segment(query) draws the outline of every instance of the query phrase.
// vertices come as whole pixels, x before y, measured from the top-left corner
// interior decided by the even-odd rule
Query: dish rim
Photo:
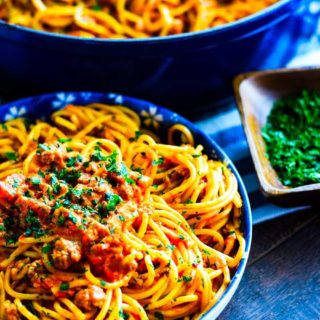
[[[279,183],[284,187],[277,187],[270,184],[264,173],[263,174],[261,157],[258,155],[257,146],[254,141],[253,136],[244,111],[247,108],[243,102],[240,90],[241,84],[245,81],[251,78],[255,78],[266,75],[266,76],[270,75],[294,73],[313,71],[318,71],[320,75],[320,66],[306,66],[308,67],[284,68],[274,69],[259,71],[254,71],[238,74],[233,81],[233,88],[234,90],[236,103],[241,117],[241,121],[245,132],[251,156],[253,160],[254,166],[262,192],[269,197],[277,198],[294,194],[303,194],[307,192],[320,190],[320,183],[307,184],[297,187],[290,188],[283,185],[279,179]],[[271,168],[274,170],[267,156],[266,159]],[[262,136],[260,130],[258,135]]]
[[[250,204],[247,192],[243,182],[234,164],[217,143],[187,119],[170,110],[165,108],[141,99],[134,98],[124,95],[112,93],[104,93],[88,91],[84,92],[67,91],[65,92],[52,93],[33,96],[17,100],[0,105],[0,117],[5,114],[13,107],[25,107],[27,113],[30,112],[30,107],[34,104],[48,103],[57,97],[58,94],[75,95],[79,100],[81,94],[89,94],[92,96],[87,100],[87,104],[95,102],[98,98],[108,100],[105,104],[124,105],[137,112],[141,118],[140,112],[143,110],[142,107],[156,107],[160,114],[167,114],[169,118],[172,122],[178,122],[186,125],[193,135],[197,135],[196,141],[201,140],[210,146],[215,152],[215,154],[220,161],[225,161],[230,169],[236,177],[238,185],[238,190],[243,202],[242,215],[243,230],[246,242],[243,256],[225,292],[215,305],[210,308],[206,313],[199,317],[203,320],[216,319],[226,307],[230,301],[239,285],[240,281],[243,276],[249,256],[252,238],[252,217]],[[70,103],[66,103],[60,106],[57,110],[62,108]],[[118,103],[119,96],[123,102]],[[0,119],[0,123],[4,122]],[[75,105],[78,105],[75,100]],[[39,117],[44,116],[40,114]]]
[[[45,37],[78,43],[82,43],[99,44],[103,43],[114,44],[131,44],[135,43],[146,44],[169,42],[177,40],[183,40],[201,38],[209,34],[218,34],[224,31],[235,29],[239,25],[246,25],[250,22],[254,22],[274,12],[278,9],[293,1],[294,0],[281,0],[255,13],[238,20],[223,25],[199,31],[183,33],[176,35],[155,37],[122,39],[96,38],[91,38],[91,39],[55,33],[53,32],[43,31],[8,23],[3,20],[0,20],[0,27],[3,27],[13,31],[21,31],[31,35],[33,33],[39,36]]]

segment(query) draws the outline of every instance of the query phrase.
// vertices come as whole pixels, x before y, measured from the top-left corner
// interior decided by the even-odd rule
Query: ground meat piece
[[[64,167],[65,164],[63,158],[64,155],[61,149],[60,148],[53,145],[50,145],[50,150],[42,151],[40,157],[41,164],[42,163],[47,165],[56,164],[60,167]]]
[[[21,318],[17,309],[16,305],[8,300],[7,299],[4,303],[4,320],[17,320],[21,319]]]
[[[64,270],[68,269],[71,265],[80,261],[81,259],[81,243],[77,241],[72,241],[61,238],[55,242],[55,245],[53,250],[52,257],[55,267],[59,269]]]
[[[11,202],[13,202],[15,200],[16,196],[16,190],[9,184],[5,182],[1,181],[0,182],[0,200],[3,200],[10,203],[7,206],[6,203],[1,204],[6,208],[10,208]]]
[[[84,310],[89,311],[93,310],[95,308],[101,308],[105,299],[105,293],[100,287],[92,285],[85,289],[83,289],[77,292],[76,296],[74,301],[77,306]]]
[[[34,285],[39,282],[45,273],[46,271],[45,267],[43,265],[41,260],[36,260],[34,261],[28,265],[28,268],[27,275],[30,280],[33,284]]]

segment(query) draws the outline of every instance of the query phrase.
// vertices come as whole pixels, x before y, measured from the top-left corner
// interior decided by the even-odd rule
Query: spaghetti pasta
[[[273,4],[278,0],[186,0],[109,0],[92,0],[88,1],[72,0],[1,0],[0,4],[0,18],[13,24],[17,24],[35,29],[89,38],[95,37],[104,38],[138,38],[164,36],[203,30],[235,21],[259,11]]]
[[[240,229],[242,200],[238,193],[237,180],[224,163],[210,159],[202,152],[203,146],[193,146],[193,136],[183,125],[174,125],[169,131],[168,138],[173,144],[175,135],[181,134],[182,146],[164,144],[142,131],[138,115],[126,107],[94,103],[87,106],[69,106],[52,114],[51,123],[38,120],[32,123],[22,118],[8,121],[0,127],[0,295],[0,319],[121,319],[197,319],[220,299],[243,255],[245,242]]]

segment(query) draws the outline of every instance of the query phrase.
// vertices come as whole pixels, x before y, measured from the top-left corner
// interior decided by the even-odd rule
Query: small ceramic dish
[[[246,264],[248,260],[252,236],[252,220],[249,200],[242,180],[232,162],[217,144],[205,134],[194,126],[191,122],[167,109],[156,106],[149,102],[121,95],[110,93],[80,92],[61,92],[61,93],[42,95],[29,98],[9,103],[0,107],[0,123],[14,118],[21,117],[36,119],[38,118],[48,120],[53,112],[62,108],[71,103],[77,105],[86,105],[95,102],[100,102],[112,105],[117,105],[121,104],[130,108],[139,114],[143,128],[153,132],[165,141],[167,137],[168,128],[177,123],[187,126],[192,133],[196,144],[202,144],[204,148],[204,152],[211,158],[217,159],[227,163],[229,168],[233,172],[237,179],[238,183],[239,192],[243,200],[242,215],[242,227],[246,243],[244,253],[239,265],[235,272],[229,285],[224,293],[217,303],[201,317],[201,320],[212,320],[216,319],[227,305],[236,291],[244,272]]]
[[[245,131],[261,189],[265,196],[275,203],[284,206],[291,206],[309,204],[320,201],[320,183],[291,188],[286,187],[280,182],[276,172],[272,167],[266,155],[265,146],[261,131],[265,124],[269,113],[275,101],[283,97],[301,92],[304,89],[316,89],[320,90],[320,68],[303,68],[301,69],[283,69],[268,71],[246,73],[242,74],[235,78],[234,83],[234,88],[236,100],[241,115],[243,126]]]

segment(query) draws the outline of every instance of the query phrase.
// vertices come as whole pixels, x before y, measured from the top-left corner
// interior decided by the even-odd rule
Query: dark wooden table
[[[253,319],[280,320],[316,320],[320,318],[320,207],[311,210],[293,214],[254,226],[253,231],[253,239],[249,261],[244,276],[236,293],[230,303],[219,318],[219,320],[249,320]]]

